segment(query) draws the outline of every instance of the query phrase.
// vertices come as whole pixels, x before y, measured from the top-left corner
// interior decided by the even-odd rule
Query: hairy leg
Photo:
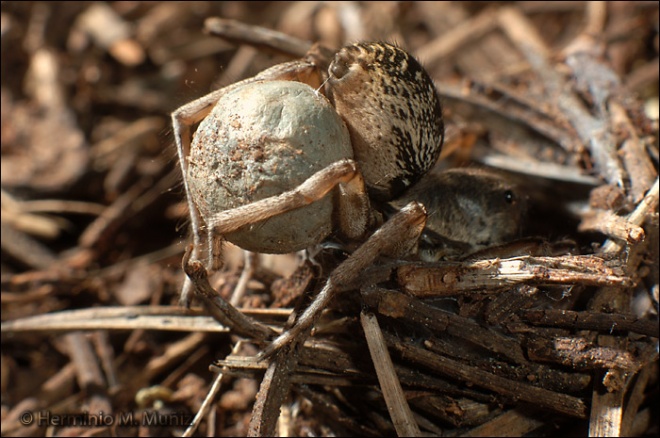
[[[312,326],[322,311],[329,303],[336,293],[349,285],[380,255],[384,254],[394,257],[400,257],[413,253],[416,249],[417,242],[426,222],[426,212],[423,206],[416,202],[411,202],[384,224],[361,246],[347,259],[334,270],[324,287],[311,304],[300,316],[292,328],[278,337],[260,354],[260,358],[264,359],[272,355],[284,346],[294,342],[301,342],[306,330]]]

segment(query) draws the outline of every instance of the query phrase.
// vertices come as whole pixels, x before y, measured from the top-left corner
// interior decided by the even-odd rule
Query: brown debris
[[[91,435],[289,435],[327,435],[604,436],[657,435],[658,427],[658,151],[658,2],[393,2],[59,2],[3,2],[1,10],[2,240],[2,436]],[[527,190],[530,213],[521,241],[434,263],[381,259],[352,273],[337,289],[304,345],[288,345],[272,357],[257,356],[280,331],[288,327],[353,249],[330,244],[302,263],[299,257],[250,254],[226,244],[223,270],[209,277],[201,263],[182,263],[189,220],[171,133],[170,113],[183,104],[278,63],[305,55],[314,42],[333,49],[357,40],[391,40],[417,56],[435,82],[444,106],[447,138],[437,169],[468,166],[497,168]],[[191,274],[203,305],[184,310],[176,304],[185,273]],[[103,412],[114,424],[53,423],[85,412],[91,421]],[[135,422],[120,420],[127,413]]]

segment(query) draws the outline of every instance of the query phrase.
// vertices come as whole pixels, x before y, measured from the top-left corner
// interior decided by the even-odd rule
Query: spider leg
[[[371,205],[366,190],[364,180],[362,174],[358,172],[352,179],[344,184],[340,184],[336,193],[334,203],[336,207],[335,214],[333,219],[338,229],[350,240],[356,240],[364,237],[370,226],[382,223],[382,219],[378,213],[371,209]]]
[[[355,162],[351,160],[340,160],[315,173],[295,189],[233,209],[220,212],[208,219],[208,243],[213,255],[218,254],[212,260],[219,259],[220,252],[224,234],[230,233],[244,226],[267,219],[310,204],[321,199],[338,186],[337,214],[333,215],[339,222],[339,228],[345,231],[346,236],[354,239],[363,236],[375,219],[370,212],[369,202],[362,177],[358,171]]]
[[[207,220],[211,247],[217,247],[216,243],[221,242],[224,234],[232,232],[243,226],[257,222],[310,204],[321,199],[337,186],[341,187],[345,196],[353,201],[362,197],[364,202],[368,202],[362,178],[353,160],[340,160],[317,172],[311,176],[296,188],[287,192],[216,214]],[[189,263],[191,257],[187,254],[184,260],[184,269],[191,284],[191,291],[194,287],[202,296],[210,295],[208,283],[203,283],[195,272],[202,271],[200,262],[196,265]],[[226,325],[233,325],[227,322],[235,319],[235,309],[227,303],[218,310],[224,314],[218,318]],[[362,235],[370,223],[370,219],[357,218],[358,213],[348,213],[352,217],[356,217],[356,221],[364,224],[364,229],[357,231]]]
[[[199,259],[199,253],[202,243],[202,234],[203,230],[201,218],[192,198],[187,178],[187,172],[188,164],[187,159],[190,148],[192,136],[191,128],[194,124],[199,122],[205,118],[210,112],[217,101],[225,91],[222,89],[211,93],[201,98],[187,104],[174,111],[172,115],[173,132],[177,149],[189,211],[193,236],[193,248],[191,256],[194,260]],[[192,285],[190,279],[186,275],[179,303],[185,307],[189,307],[192,297],[191,293]]]
[[[262,360],[269,357],[287,345],[304,341],[307,331],[314,323],[322,311],[336,294],[351,284],[379,255],[384,254],[394,257],[401,257],[415,252],[418,240],[426,223],[426,211],[422,204],[411,202],[402,209],[384,224],[361,246],[333,271],[324,287],[311,304],[301,315],[292,328],[278,337],[265,349],[257,356]]]
[[[362,180],[354,161],[346,159],[335,162],[314,174],[296,188],[278,195],[267,198],[229,210],[222,211],[212,216],[208,221],[214,233],[218,236],[235,231],[243,226],[267,219],[310,204],[322,198],[338,185],[343,184],[345,190],[350,190],[356,178]]]

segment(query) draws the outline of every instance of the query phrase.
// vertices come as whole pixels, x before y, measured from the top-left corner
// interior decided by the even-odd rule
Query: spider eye
[[[504,193],[504,197],[505,201],[509,204],[512,204],[515,200],[515,196],[512,190],[506,190]]]
[[[346,75],[349,71],[348,65],[344,59],[337,56],[330,66],[329,70],[330,74],[336,78],[336,79],[340,79]]]

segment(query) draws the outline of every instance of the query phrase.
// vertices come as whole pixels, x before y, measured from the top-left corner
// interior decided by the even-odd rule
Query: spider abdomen
[[[391,44],[379,43],[360,43],[345,47],[337,53],[329,69],[329,78],[326,90],[337,111],[344,118],[349,130],[356,160],[364,177],[371,197],[385,201],[393,199],[419,180],[437,162],[443,142],[444,130],[441,105],[432,81],[418,61],[405,51]]]

